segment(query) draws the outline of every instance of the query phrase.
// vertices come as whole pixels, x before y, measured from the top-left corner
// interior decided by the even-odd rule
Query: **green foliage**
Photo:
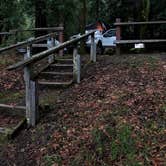
[[[120,157],[122,156],[126,156],[128,160],[133,159],[135,154],[136,154],[135,144],[134,140],[131,136],[132,132],[131,127],[127,126],[129,125],[125,125],[121,127],[120,128],[117,132],[117,134],[115,138],[111,143],[111,152],[112,160],[116,160]]]
[[[24,24],[24,15],[22,14],[22,10],[21,3],[17,0],[7,0],[5,1],[1,1],[0,4],[0,30],[3,31],[7,31],[11,29],[14,29],[23,25],[21,24]]]
[[[83,23],[85,21],[87,24],[95,22],[97,20],[102,20],[106,22],[110,25],[115,22],[116,17],[120,17],[124,21],[134,20],[138,21],[157,20],[161,20],[166,18],[166,5],[165,0],[161,0],[159,4],[157,0],[137,0],[139,1],[131,0],[121,1],[113,0],[91,0],[87,1],[87,0],[82,1],[74,0],[73,1],[69,0],[61,1],[63,0],[45,0],[46,5],[45,9],[41,9],[46,15],[47,22],[47,26],[59,26],[60,23],[63,23],[65,30],[65,34],[66,38],[81,31]],[[7,31],[11,29],[22,28],[26,29],[35,26],[35,2],[37,1],[31,0],[8,0],[0,2],[0,31]],[[165,35],[165,25],[159,26],[155,29],[163,36]],[[142,38],[145,34],[148,34],[146,30],[146,26],[141,29],[139,34]],[[86,19],[86,20],[82,20],[82,14]],[[22,40],[21,35],[18,38]],[[25,35],[25,37],[29,37],[29,35]],[[11,42],[12,39],[9,39],[9,42]],[[85,6],[82,5],[85,4]]]
[[[110,126],[108,126],[104,129],[99,129],[97,128],[92,131],[92,144],[90,148],[82,151],[75,159],[72,163],[72,165],[80,165],[84,163],[86,163],[90,165],[109,165],[114,163],[114,161],[121,161],[119,162],[123,165],[127,165],[132,166],[140,165],[136,158],[137,153],[136,144],[136,139],[132,139],[132,129],[129,125],[125,124],[120,125],[115,128]]]
[[[105,154],[109,153],[110,151],[109,158],[111,158],[111,161],[118,160],[122,158],[126,158],[125,160],[129,161],[134,159],[136,153],[135,142],[133,138],[131,136],[132,132],[131,127],[130,127],[127,125],[123,125],[116,129],[116,133],[115,130],[113,128],[108,126],[106,129],[106,133],[110,135],[106,135],[102,130],[95,129],[93,132],[93,141],[95,145],[95,152],[98,157],[99,155],[99,158],[103,158]]]
[[[57,155],[50,155],[52,156],[47,155],[45,156],[44,157],[43,161],[45,165],[50,166],[51,166],[56,163],[61,165],[61,161],[62,162],[60,157]]]

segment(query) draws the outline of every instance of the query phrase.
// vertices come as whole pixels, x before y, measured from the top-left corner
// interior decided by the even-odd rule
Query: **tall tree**
[[[100,0],[96,0],[96,21],[99,19],[100,13],[99,14],[100,10]]]
[[[47,12],[46,5],[46,1],[44,0],[35,0],[35,26],[36,28],[43,27],[47,27],[47,20],[46,18],[47,14],[46,10]],[[41,31],[43,32],[36,32],[35,35],[36,37],[39,36],[43,35],[47,32]]]
[[[81,0],[80,7],[80,33],[83,34],[85,33],[86,22],[87,14],[87,5],[86,0]],[[82,40],[81,45],[81,50],[80,50],[83,54],[85,52],[85,48],[84,50],[85,46],[85,44]]]
[[[149,20],[150,10],[150,0],[142,0],[142,8],[141,17],[141,21],[148,21]],[[147,25],[145,25],[141,27],[140,32],[140,38],[144,38],[142,37],[147,36],[145,35],[147,31]]]

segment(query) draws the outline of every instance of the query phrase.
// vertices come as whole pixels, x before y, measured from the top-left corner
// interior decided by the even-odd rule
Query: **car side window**
[[[115,31],[109,31],[103,35],[105,36],[103,37],[110,37],[115,36]]]

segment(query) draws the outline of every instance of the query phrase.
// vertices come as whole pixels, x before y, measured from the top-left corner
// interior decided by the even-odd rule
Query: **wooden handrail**
[[[50,49],[37,54],[32,57],[29,58],[25,60],[19,62],[15,64],[8,67],[7,70],[13,70],[21,67],[25,67],[25,66],[36,62],[37,61],[38,61],[54,53],[55,52],[60,50],[72,44],[76,43],[89,36],[95,33],[95,29],[94,31],[90,32],[79,37],[65,42],[57,46]]]
[[[13,33],[9,32],[0,32],[0,35],[13,35]]]
[[[114,23],[115,26],[121,26],[134,25],[146,25],[151,24],[149,25],[154,24],[154,25],[157,24],[166,24],[166,21],[149,21],[145,22],[122,22]]]
[[[33,40],[29,39],[28,40],[18,43],[19,44],[14,44],[10,46],[5,47],[0,49],[0,53],[5,52],[3,51],[7,51],[11,49],[15,49],[20,47],[32,44],[42,41],[48,38],[49,37],[55,36],[56,34],[56,32],[55,32],[53,33],[52,33],[42,36],[32,39]]]
[[[64,27],[46,27],[42,28],[38,28],[26,29],[20,29],[10,30],[10,32],[18,32],[31,31],[54,31],[58,32],[59,31],[63,31],[64,29]]]

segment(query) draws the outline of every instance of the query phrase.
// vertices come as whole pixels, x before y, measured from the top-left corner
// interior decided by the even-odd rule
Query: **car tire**
[[[96,48],[96,52],[98,55],[102,55],[104,53],[104,49],[101,42],[98,42]]]

